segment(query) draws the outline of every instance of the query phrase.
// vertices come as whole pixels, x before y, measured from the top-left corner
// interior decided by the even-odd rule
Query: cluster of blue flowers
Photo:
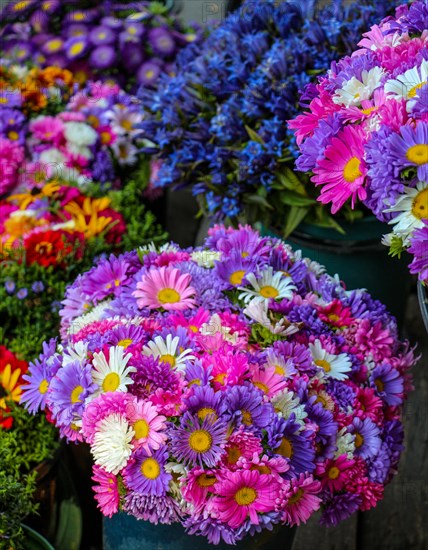
[[[299,3],[246,0],[239,10],[229,15],[209,36],[204,43],[188,47],[179,54],[175,77],[162,77],[158,90],[141,89],[140,96],[148,113],[141,125],[143,136],[152,144],[144,150],[152,154],[159,154],[163,161],[157,182],[158,186],[191,186],[194,194],[200,196],[202,208],[215,219],[236,218],[245,208],[248,221],[254,221],[249,214],[249,207],[253,208],[255,219],[260,219],[260,209],[266,213],[270,204],[279,206],[273,194],[278,186],[276,174],[284,162],[292,167],[298,152],[285,122],[298,112],[298,92],[336,58],[352,50],[363,31],[393,9],[394,0],[368,0],[349,6],[338,0],[321,9],[316,9],[314,0],[305,0]]]

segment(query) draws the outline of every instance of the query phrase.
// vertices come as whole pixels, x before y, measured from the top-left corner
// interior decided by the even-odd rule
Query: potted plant
[[[321,523],[332,526],[358,510],[369,510],[382,498],[384,487],[396,473],[403,440],[401,409],[410,385],[408,370],[416,361],[408,342],[400,342],[396,322],[381,304],[363,290],[346,291],[338,279],[327,275],[319,264],[301,256],[277,238],[264,238],[247,226],[235,230],[216,225],[201,248],[183,250],[174,245],[142,247],[118,257],[107,258],[76,279],[64,294],[60,343],[51,342],[38,361],[31,366],[22,401],[32,413],[43,409],[70,442],[87,441],[94,459],[93,476],[95,496],[105,517],[105,548],[120,548],[138,543],[146,548],[206,548],[208,544],[238,544],[239,548],[289,547],[292,537],[289,529],[307,520],[318,508],[322,510]],[[271,535],[273,541],[258,541],[258,536]]]

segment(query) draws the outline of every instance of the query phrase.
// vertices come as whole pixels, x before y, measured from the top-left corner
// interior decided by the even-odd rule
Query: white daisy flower
[[[107,118],[111,121],[111,125],[114,133],[118,135],[123,135],[134,136],[142,132],[141,130],[134,127],[142,121],[142,115],[138,112],[131,111],[116,104],[111,110],[106,113]]]
[[[63,355],[63,360],[62,364],[64,366],[74,361],[78,361],[82,365],[87,359],[87,354],[88,342],[80,341],[69,345]]]
[[[70,143],[67,144],[67,148],[68,152],[74,155],[83,157],[86,159],[90,160],[94,157],[90,149],[86,146],[70,142]]]
[[[333,97],[333,103],[340,104],[347,106],[359,106],[361,101],[370,99],[375,89],[380,85],[382,77],[384,73],[383,69],[379,67],[374,67],[368,71],[363,69],[361,76],[361,81],[354,77],[344,83],[341,89],[336,90],[336,93]]]
[[[257,279],[253,273],[246,274],[247,281],[252,285],[253,289],[249,289],[245,287],[238,287],[238,290],[244,291],[239,294],[239,299],[243,299],[246,304],[253,300],[259,302],[267,301],[273,298],[278,300],[286,298],[291,299],[293,296],[293,290],[297,290],[291,278],[280,271],[273,273],[273,269],[270,265],[266,270],[263,271],[261,278]]]
[[[391,79],[386,82],[384,88],[386,93],[390,93],[394,98],[407,100],[406,108],[409,113],[411,111],[417,99],[418,90],[427,85],[428,71],[428,60],[423,60],[420,66],[411,68],[395,79]]]
[[[94,458],[95,463],[102,467],[109,473],[118,474],[121,469],[125,467],[132,452],[133,447],[132,440],[135,434],[133,429],[122,415],[118,413],[114,413],[101,420],[97,425],[93,443],[91,447],[91,452]]]
[[[320,369],[319,374],[321,379],[332,378],[341,381],[348,379],[347,373],[352,370],[352,364],[348,356],[344,353],[337,355],[332,354],[323,349],[320,340],[317,339],[313,344],[309,344],[309,348],[314,362]]]
[[[273,334],[284,336],[288,336],[297,332],[300,330],[298,324],[289,323],[285,317],[274,323],[268,318],[268,305],[267,301],[261,302],[253,299],[243,311],[244,314],[269,330]]]
[[[128,138],[124,139],[117,139],[111,146],[114,152],[116,158],[120,165],[131,165],[135,164],[138,159],[138,149],[132,144]]]
[[[87,313],[81,316],[76,318],[72,321],[68,330],[68,335],[73,335],[77,333],[86,326],[101,319],[104,312],[109,306],[111,299],[109,299],[101,302]]]
[[[113,346],[109,348],[109,359],[107,359],[103,352],[95,352],[92,362],[94,368],[92,371],[92,378],[94,383],[98,384],[100,388],[94,395],[98,395],[103,392],[112,392],[116,391],[123,392],[127,392],[127,386],[133,383],[132,379],[128,376],[131,372],[135,372],[136,368],[131,366],[127,366],[128,361],[133,355],[129,353],[124,355],[125,351],[122,346]]]
[[[217,251],[209,250],[203,250],[201,251],[196,251],[192,252],[191,257],[192,261],[194,261],[198,266],[206,268],[210,268],[214,267],[216,261],[221,260],[221,253]]]
[[[272,403],[274,407],[276,412],[285,419],[287,419],[292,415],[290,414],[295,414],[295,418],[297,423],[302,427],[304,426],[304,420],[307,416],[304,405],[301,404],[299,399],[294,393],[287,389],[284,389],[275,395],[272,399]]]
[[[71,144],[77,145],[80,147],[87,147],[95,144],[98,138],[98,134],[92,127],[85,123],[81,122],[70,121],[64,123],[64,135],[67,141]]]
[[[384,211],[389,212],[399,212],[401,213],[388,223],[395,226],[393,232],[403,239],[404,246],[409,244],[409,238],[416,229],[424,226],[421,218],[428,218],[428,183],[424,182],[419,182],[415,188],[409,187],[404,187],[404,194],[400,196],[394,206]]]
[[[179,337],[177,336],[173,338],[171,334],[168,334],[166,339],[159,335],[142,348],[142,353],[147,356],[152,356],[170,364],[172,368],[175,368],[179,371],[184,371],[185,367],[187,361],[193,360],[196,358],[192,353],[191,349],[182,350],[178,349]]]
[[[355,436],[352,434],[346,432],[347,428],[345,427],[339,431],[336,443],[337,449],[334,455],[334,459],[337,459],[340,455],[346,454],[348,459],[352,459],[354,456],[355,446],[354,442]]]
[[[231,327],[222,326],[221,320],[218,314],[214,314],[207,323],[202,324],[199,330],[200,333],[205,336],[213,336],[218,333],[222,334],[224,340],[236,344],[237,342],[238,334],[235,332],[231,334]]]

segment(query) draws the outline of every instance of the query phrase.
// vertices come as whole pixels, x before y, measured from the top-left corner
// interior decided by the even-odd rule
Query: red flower
[[[12,425],[13,419],[4,414],[9,411],[8,402],[12,401],[19,402],[21,395],[21,386],[23,383],[22,375],[26,373],[28,368],[28,363],[19,359],[5,347],[0,344],[0,428],[9,429]]]
[[[56,265],[61,267],[65,266],[66,260],[70,261],[82,258],[84,239],[83,234],[79,232],[71,232],[48,230],[35,230],[23,239],[26,252],[26,256],[28,264],[37,263],[45,267]]]
[[[119,244],[122,240],[123,235],[126,231],[126,225],[124,220],[121,214],[111,208],[107,208],[99,212],[98,216],[101,217],[111,218],[110,228],[105,236],[105,239],[108,244]]]

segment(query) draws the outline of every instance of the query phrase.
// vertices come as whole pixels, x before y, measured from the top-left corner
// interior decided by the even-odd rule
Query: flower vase
[[[232,549],[241,550],[291,550],[296,527],[278,526],[271,531],[266,529],[252,537],[248,536],[234,546],[223,543],[216,545],[210,544],[204,537],[188,535],[180,523],[170,525],[154,524],[142,520],[138,520],[133,516],[123,513],[118,513],[109,518],[103,518],[103,550],[211,550],[228,550]]]
[[[418,281],[418,297],[422,316],[426,331],[428,332],[428,295],[427,286],[423,285],[421,281]]]

